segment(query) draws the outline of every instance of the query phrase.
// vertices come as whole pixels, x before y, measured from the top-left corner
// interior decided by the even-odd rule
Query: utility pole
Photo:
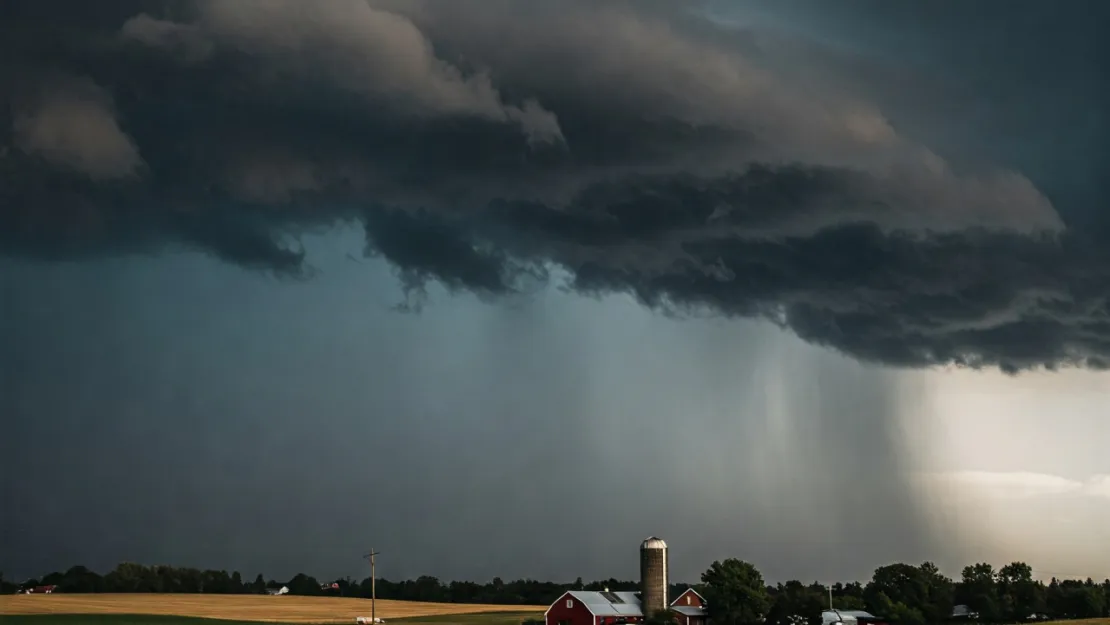
[[[371,567],[372,615],[372,624],[376,624],[376,575],[375,556],[380,554],[371,548],[370,552],[362,557],[369,560]]]

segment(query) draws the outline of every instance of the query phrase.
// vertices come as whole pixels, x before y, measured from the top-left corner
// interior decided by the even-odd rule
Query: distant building
[[[952,619],[968,619],[973,620],[978,619],[978,613],[972,610],[965,604],[954,605],[951,615]]]
[[[822,611],[822,625],[889,625],[887,619],[873,615],[865,611],[859,610],[834,610]]]
[[[670,609],[678,614],[680,625],[705,625],[708,616],[705,599],[691,587],[678,596],[670,605]]]

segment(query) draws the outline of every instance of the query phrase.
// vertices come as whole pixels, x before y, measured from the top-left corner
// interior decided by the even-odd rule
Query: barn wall
[[[563,621],[568,625],[597,625],[593,614],[578,600],[574,598],[569,594],[564,594],[554,602],[547,612],[545,620],[547,625],[558,625]],[[572,601],[572,606],[568,608],[567,602]]]
[[[676,606],[684,606],[703,607],[704,605],[700,596],[691,590],[687,590],[678,597],[672,605]],[[691,602],[687,603],[687,598],[688,596]]]

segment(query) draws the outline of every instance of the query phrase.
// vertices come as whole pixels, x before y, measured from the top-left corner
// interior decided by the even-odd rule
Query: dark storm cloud
[[[1022,174],[985,165],[959,168],[893,126],[876,105],[845,90],[782,72],[756,32],[728,30],[692,13],[699,2],[454,2],[383,0],[77,3],[42,0],[4,3],[0,83],[9,115],[0,167],[0,249],[12,255],[51,258],[153,251],[181,245],[202,249],[230,262],[300,276],[311,274],[296,238],[307,231],[353,220],[365,226],[369,252],[389,259],[412,289],[428,279],[490,296],[526,289],[552,264],[566,268],[582,292],[629,291],[653,307],[770,318],[812,342],[828,345],[861,359],[908,366],[954,364],[1015,370],[1043,365],[1104,366],[1110,356],[1110,321],[1104,295],[1110,288],[1110,261],[1098,239],[1068,231],[1055,206]]]

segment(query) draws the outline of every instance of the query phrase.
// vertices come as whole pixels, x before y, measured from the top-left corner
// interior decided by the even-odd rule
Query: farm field
[[[100,613],[92,614],[63,614],[59,613],[11,614],[0,611],[2,625],[259,625],[265,621],[249,621],[166,615],[117,614]],[[494,612],[458,613],[411,617],[393,619],[403,625],[519,625],[523,620],[542,617],[542,613],[501,611]],[[1110,618],[1042,622],[1038,625],[1110,625]]]
[[[37,614],[33,615],[4,615],[0,621],[5,625],[271,625],[264,622],[216,619],[180,616],[149,615],[91,614]],[[522,621],[530,619],[542,619],[542,613],[526,613],[497,612],[493,613],[472,613],[418,617],[409,617],[391,620],[403,625],[519,625]]]
[[[366,599],[327,597],[244,595],[152,594],[90,594],[14,595],[0,596],[0,619],[6,625],[148,625],[182,625],[194,619],[140,617],[192,617],[225,621],[301,623],[354,622],[356,616],[370,616],[371,602]],[[377,600],[376,616],[388,620],[404,619],[407,624],[515,625],[544,611],[547,606],[525,606],[441,603]],[[84,615],[79,617],[62,615]]]

